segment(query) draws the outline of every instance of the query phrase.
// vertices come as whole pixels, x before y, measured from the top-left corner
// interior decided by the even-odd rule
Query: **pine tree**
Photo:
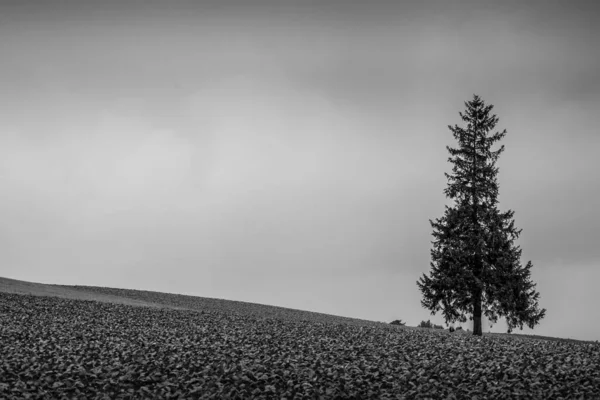
[[[497,159],[504,150],[504,145],[493,151],[491,147],[505,136],[507,130],[492,133],[498,121],[497,115],[491,114],[494,105],[486,105],[479,96],[475,95],[471,101],[465,102],[466,110],[458,115],[467,124],[466,128],[448,126],[458,144],[457,148],[446,147],[450,155],[448,161],[453,164],[452,174],[444,173],[449,183],[443,193],[453,202],[452,206],[446,206],[444,216],[430,222],[433,229],[430,277],[424,274],[417,283],[423,296],[421,304],[434,315],[441,310],[447,324],[459,321],[465,323],[469,314],[473,322],[473,334],[482,336],[481,313],[495,324],[499,317],[506,317],[509,333],[517,326],[522,329],[524,323],[532,329],[544,317],[546,310],[538,308],[539,294],[530,278],[532,265],[530,261],[523,267],[520,262],[521,248],[514,243],[521,233],[514,225],[514,211],[499,212],[498,205]]]

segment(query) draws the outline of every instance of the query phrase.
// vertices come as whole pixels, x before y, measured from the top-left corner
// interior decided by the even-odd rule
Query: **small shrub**
[[[460,326],[455,329],[457,330],[462,330],[464,329]]]
[[[418,325],[418,327],[427,328],[440,329],[444,329],[443,326],[434,324],[433,325],[429,319],[427,322],[423,321]]]
[[[405,325],[407,324],[404,322],[401,321],[403,320],[395,320],[389,323],[392,325],[406,326]]]
[[[418,325],[418,327],[427,328],[432,328],[433,326],[429,319],[427,322],[423,321]]]
[[[450,332],[454,332],[455,331],[454,327],[450,327],[449,330]]]

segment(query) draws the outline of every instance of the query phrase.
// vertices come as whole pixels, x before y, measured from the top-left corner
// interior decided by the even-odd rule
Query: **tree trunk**
[[[473,326],[473,335],[482,336],[482,307],[481,290],[476,288],[476,292],[474,298]]]
[[[474,303],[473,316],[473,334],[477,336],[482,336],[482,325],[481,321],[482,313],[482,289],[480,280],[482,272],[482,265],[481,254],[479,244],[476,244],[473,266],[473,272],[476,279],[476,285],[473,298]],[[477,177],[479,170],[477,163],[477,135],[478,131],[477,122],[477,115],[473,123],[473,140],[472,144],[473,148],[473,162],[471,174],[471,194],[473,210],[472,211],[472,221],[475,237],[478,238],[480,234],[478,215]]]

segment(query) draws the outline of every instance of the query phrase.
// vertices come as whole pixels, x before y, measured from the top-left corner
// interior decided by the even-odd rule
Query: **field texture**
[[[349,398],[362,399],[441,398],[540,398],[600,398],[600,348],[597,344],[485,336],[481,338],[435,330],[408,328],[268,306],[148,292],[100,288],[69,288],[97,296],[94,300],[81,300],[67,296],[53,297],[0,291],[0,398],[123,398],[308,399]],[[137,305],[127,304],[132,299]]]

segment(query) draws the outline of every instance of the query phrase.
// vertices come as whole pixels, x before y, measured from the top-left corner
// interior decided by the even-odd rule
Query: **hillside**
[[[224,311],[254,315],[258,317],[270,317],[294,320],[305,320],[353,324],[358,325],[387,325],[386,323],[332,315],[308,311],[237,301],[140,290],[111,288],[90,286],[74,286],[36,283],[0,277],[0,292],[10,293],[27,294],[38,296],[51,296],[72,299],[97,301],[138,306],[194,310],[199,311],[205,310]],[[537,339],[578,343],[594,343],[590,341],[513,333],[509,335],[501,333],[484,333],[485,336],[511,337],[521,339]],[[423,329],[415,327],[405,326],[406,329]]]
[[[81,300],[90,300],[120,304],[201,311],[222,311],[245,314],[263,318],[278,318],[290,320],[307,320],[325,322],[347,323],[361,325],[387,325],[383,323],[344,317],[274,306],[236,301],[148,291],[88,286],[72,286],[35,283],[5,278],[0,277],[0,292],[24,294],[39,296],[49,296]]]
[[[231,398],[297,399],[306,398],[471,398],[475,396],[490,398],[598,398],[600,394],[600,346],[592,343],[539,340],[514,340],[518,337],[456,335],[446,331],[411,328],[257,304],[133,290],[36,284],[2,278],[0,282],[0,398],[22,398],[28,395],[38,398]]]

